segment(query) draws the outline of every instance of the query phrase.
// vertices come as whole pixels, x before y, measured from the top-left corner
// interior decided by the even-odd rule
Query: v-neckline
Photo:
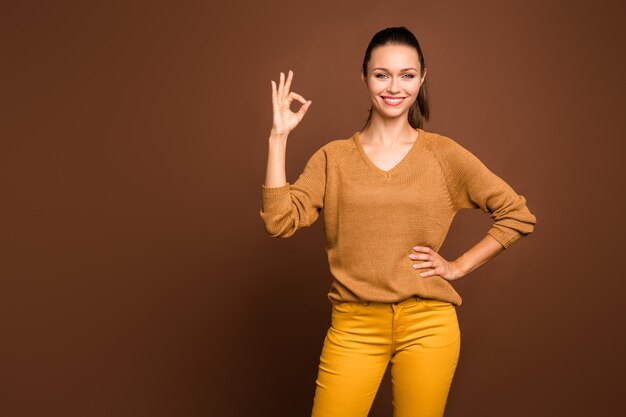
[[[423,130],[419,128],[415,128],[417,136],[414,142],[409,150],[399,162],[389,170],[384,170],[374,164],[367,154],[360,140],[360,131],[355,132],[353,136],[353,140],[359,153],[366,164],[378,174],[388,179],[405,165],[414,151],[418,146],[418,142],[421,142],[424,134]]]

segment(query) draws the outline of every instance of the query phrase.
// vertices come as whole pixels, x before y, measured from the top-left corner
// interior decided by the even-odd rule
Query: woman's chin
[[[392,119],[402,117],[408,117],[408,109],[402,110],[397,109],[389,110],[380,110],[380,109],[376,111],[380,117],[387,119]]]

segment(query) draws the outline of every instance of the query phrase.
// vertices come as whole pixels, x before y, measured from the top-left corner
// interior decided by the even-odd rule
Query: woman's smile
[[[381,96],[383,100],[384,103],[392,106],[396,106],[402,103],[406,97],[399,97],[385,96]]]

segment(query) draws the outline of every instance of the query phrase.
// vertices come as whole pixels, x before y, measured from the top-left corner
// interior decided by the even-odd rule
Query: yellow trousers
[[[389,362],[391,362],[391,373],[394,417],[443,417],[448,395],[458,361],[460,349],[460,333],[455,306],[450,303],[416,296],[397,303],[347,302],[332,305],[331,325],[325,338],[321,355],[312,412],[312,417],[367,417]]]

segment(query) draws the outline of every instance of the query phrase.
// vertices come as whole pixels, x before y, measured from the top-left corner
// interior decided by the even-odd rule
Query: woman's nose
[[[391,84],[389,88],[390,92],[394,93],[398,91],[398,82],[397,78],[393,77],[391,83]]]

